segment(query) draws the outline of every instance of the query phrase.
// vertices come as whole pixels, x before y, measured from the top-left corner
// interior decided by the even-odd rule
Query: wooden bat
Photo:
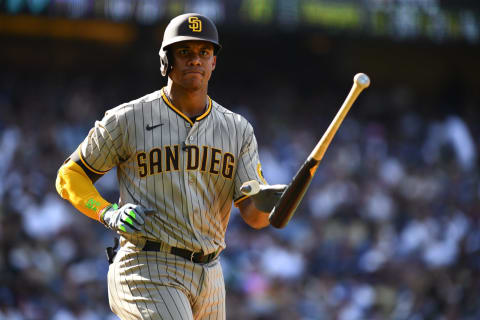
[[[307,159],[296,174],[271,212],[269,216],[269,220],[271,225],[277,228],[282,228],[286,226],[292,217],[304,196],[317,169],[319,164],[337,131],[346,116],[352,105],[362,91],[370,85],[370,78],[365,74],[359,73],[355,75],[353,85],[347,97],[328,128]],[[253,180],[244,184],[240,190],[247,195],[254,195],[259,192],[262,188],[257,181]]]

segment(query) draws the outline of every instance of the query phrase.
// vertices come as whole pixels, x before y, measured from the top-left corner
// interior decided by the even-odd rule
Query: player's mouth
[[[199,70],[188,70],[184,71],[184,74],[198,74],[202,75],[204,74],[203,71]]]

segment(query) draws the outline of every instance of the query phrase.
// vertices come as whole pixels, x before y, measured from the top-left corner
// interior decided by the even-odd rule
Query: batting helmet
[[[164,35],[160,51],[159,52],[162,76],[167,76],[171,69],[171,65],[169,64],[169,60],[172,61],[171,53],[169,52],[168,47],[173,44],[178,42],[190,40],[201,40],[209,42],[214,45],[214,53],[216,56],[221,47],[218,40],[218,33],[215,25],[208,17],[195,13],[186,13],[178,16],[172,19],[165,29]]]

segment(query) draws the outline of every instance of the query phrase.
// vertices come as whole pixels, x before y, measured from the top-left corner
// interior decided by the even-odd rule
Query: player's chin
[[[194,90],[197,89],[203,88],[205,85],[206,80],[202,77],[185,77],[183,83],[184,81],[184,86]]]
[[[189,82],[203,82],[204,78],[204,75],[200,73],[195,73],[191,72],[193,73],[186,73],[183,78],[184,78],[184,81]]]

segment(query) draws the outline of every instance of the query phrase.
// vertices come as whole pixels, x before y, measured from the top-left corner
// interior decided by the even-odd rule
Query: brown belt
[[[214,260],[217,256],[217,251],[206,255],[201,252],[193,252],[186,249],[179,248],[175,247],[170,247],[169,253],[176,255],[195,263],[208,263]],[[147,240],[142,250],[145,251],[161,251],[162,244],[159,242],[155,242]]]

